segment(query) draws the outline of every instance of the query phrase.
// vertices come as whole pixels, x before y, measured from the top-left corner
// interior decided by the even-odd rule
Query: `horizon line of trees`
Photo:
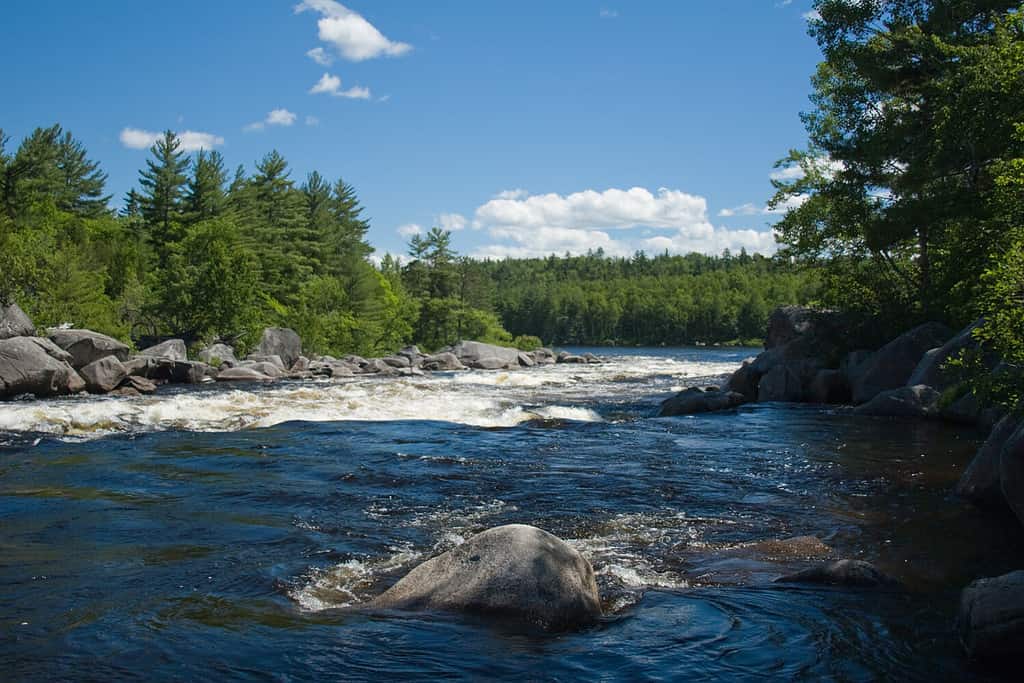
[[[530,347],[539,344],[677,344],[759,338],[774,305],[812,301],[817,287],[815,273],[796,269],[784,260],[741,254],[608,258],[600,250],[586,255],[483,262],[455,253],[449,232],[436,228],[410,239],[408,261],[386,256],[375,266],[366,237],[369,226],[354,188],[340,179],[331,182],[314,170],[297,183],[285,159],[275,150],[262,157],[251,172],[241,165],[230,173],[219,151],[183,152],[180,139],[169,130],[155,143],[121,209],[113,211],[104,172],[73,135],[58,124],[31,132],[11,153],[0,129],[0,302],[17,301],[41,327],[70,323],[104,332],[128,341],[180,337],[190,343],[224,341],[246,349],[267,324],[294,327],[311,352],[380,354],[412,342],[432,350],[464,338]]]

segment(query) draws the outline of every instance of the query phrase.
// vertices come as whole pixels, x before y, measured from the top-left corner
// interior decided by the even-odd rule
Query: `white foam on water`
[[[312,612],[351,606],[362,602],[372,597],[371,591],[378,577],[395,571],[419,560],[423,554],[408,547],[392,548],[392,554],[381,558],[353,559],[343,562],[327,570],[314,570],[305,584],[289,592],[289,596],[303,609]]]

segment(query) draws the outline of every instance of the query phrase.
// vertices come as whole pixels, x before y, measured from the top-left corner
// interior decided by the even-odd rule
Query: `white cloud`
[[[807,201],[810,197],[807,195],[794,195],[787,198],[774,208],[765,207],[761,213],[772,215],[780,215],[784,214],[790,210],[797,208]]]
[[[265,121],[267,125],[292,126],[297,117],[296,114],[286,109],[274,109],[268,113]]]
[[[310,94],[329,94],[336,97],[341,97],[353,99],[371,99],[371,93],[368,88],[360,86],[354,86],[346,90],[341,89],[342,84],[340,77],[325,72],[319,80],[309,91]]]
[[[755,215],[761,212],[761,209],[751,203],[746,203],[736,207],[723,209],[719,211],[718,216],[723,217],[746,216]]]
[[[224,145],[225,141],[223,137],[211,133],[186,130],[176,133],[181,143],[180,151],[191,152]],[[153,145],[163,136],[163,132],[158,132],[126,127],[120,132],[119,139],[124,146],[131,149],[147,149]]]
[[[802,14],[802,18],[809,22],[821,20],[821,16],[818,10],[812,10]]]
[[[404,237],[411,237],[418,234],[421,234],[423,230],[420,224],[410,223],[399,226],[397,229],[398,234]]]
[[[619,15],[618,11],[613,9],[602,8],[599,13],[600,18],[617,18]]]
[[[316,117],[308,114],[305,118],[305,125],[312,127],[318,126],[320,124],[320,120]]]
[[[525,189],[518,189],[504,190],[495,195],[493,199],[499,199],[516,200],[528,196],[528,193]]]
[[[799,179],[805,175],[803,169],[797,164],[792,164],[780,168],[770,173],[770,179],[778,181],[791,181]]]
[[[467,220],[463,215],[456,213],[443,213],[438,216],[436,222],[443,230],[454,231],[458,231],[464,229],[467,225]]]
[[[330,66],[334,60],[332,56],[322,47],[317,47],[311,49],[306,52],[306,55],[315,62],[323,66]]]
[[[700,252],[719,253],[723,248],[736,249],[743,247],[752,252],[771,253],[776,247],[771,232],[713,226],[707,219],[707,199],[677,190],[661,188],[655,194],[643,188],[635,187],[630,189],[588,190],[567,195],[549,194],[531,196],[519,191],[507,191],[477,208],[472,227],[485,229],[496,242],[476,249],[474,255],[481,257],[526,257],[568,252],[577,254],[600,248],[608,255],[625,256],[639,249],[660,253],[666,249],[674,253]],[[639,239],[630,237],[628,230],[644,228]],[[619,231],[624,237],[612,237],[612,231]]]
[[[322,15],[318,22],[318,36],[320,40],[333,46],[341,56],[350,61],[361,61],[382,56],[401,56],[412,50],[412,46],[407,43],[392,41],[384,36],[381,32],[362,16],[333,0],[304,0],[294,8],[297,14],[309,10]]]

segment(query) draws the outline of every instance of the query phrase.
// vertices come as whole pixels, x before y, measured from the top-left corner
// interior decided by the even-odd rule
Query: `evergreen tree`
[[[189,165],[189,160],[181,149],[181,140],[169,129],[150,149],[151,159],[147,160],[147,168],[140,173],[139,183],[142,188],[141,210],[146,223],[149,239],[154,249],[158,264],[163,268],[169,259],[171,247],[183,239],[183,207],[182,200],[188,179],[186,175]]]
[[[225,191],[226,175],[222,155],[216,151],[208,152],[201,150],[196,154],[192,168],[192,174],[186,190],[183,205],[184,221],[191,225],[223,216],[227,208],[227,196]]]

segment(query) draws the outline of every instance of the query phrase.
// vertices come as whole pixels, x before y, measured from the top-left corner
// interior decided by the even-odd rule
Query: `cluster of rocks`
[[[462,371],[471,369],[508,370],[560,363],[581,364],[601,362],[593,354],[575,355],[543,348],[530,352],[472,341],[463,341],[428,356],[412,345],[384,358],[303,356],[300,335],[288,328],[266,328],[255,351],[240,361],[232,347],[219,343],[198,351],[197,360],[188,360],[186,345],[182,339],[171,339],[132,354],[129,347],[113,338],[90,330],[53,328],[38,337],[31,321],[15,304],[0,308],[0,399],[26,394],[42,397],[80,393],[134,395],[153,392],[160,384],[196,384],[210,382],[263,382],[286,378],[345,377],[359,375],[396,376],[422,375],[428,372]]]

